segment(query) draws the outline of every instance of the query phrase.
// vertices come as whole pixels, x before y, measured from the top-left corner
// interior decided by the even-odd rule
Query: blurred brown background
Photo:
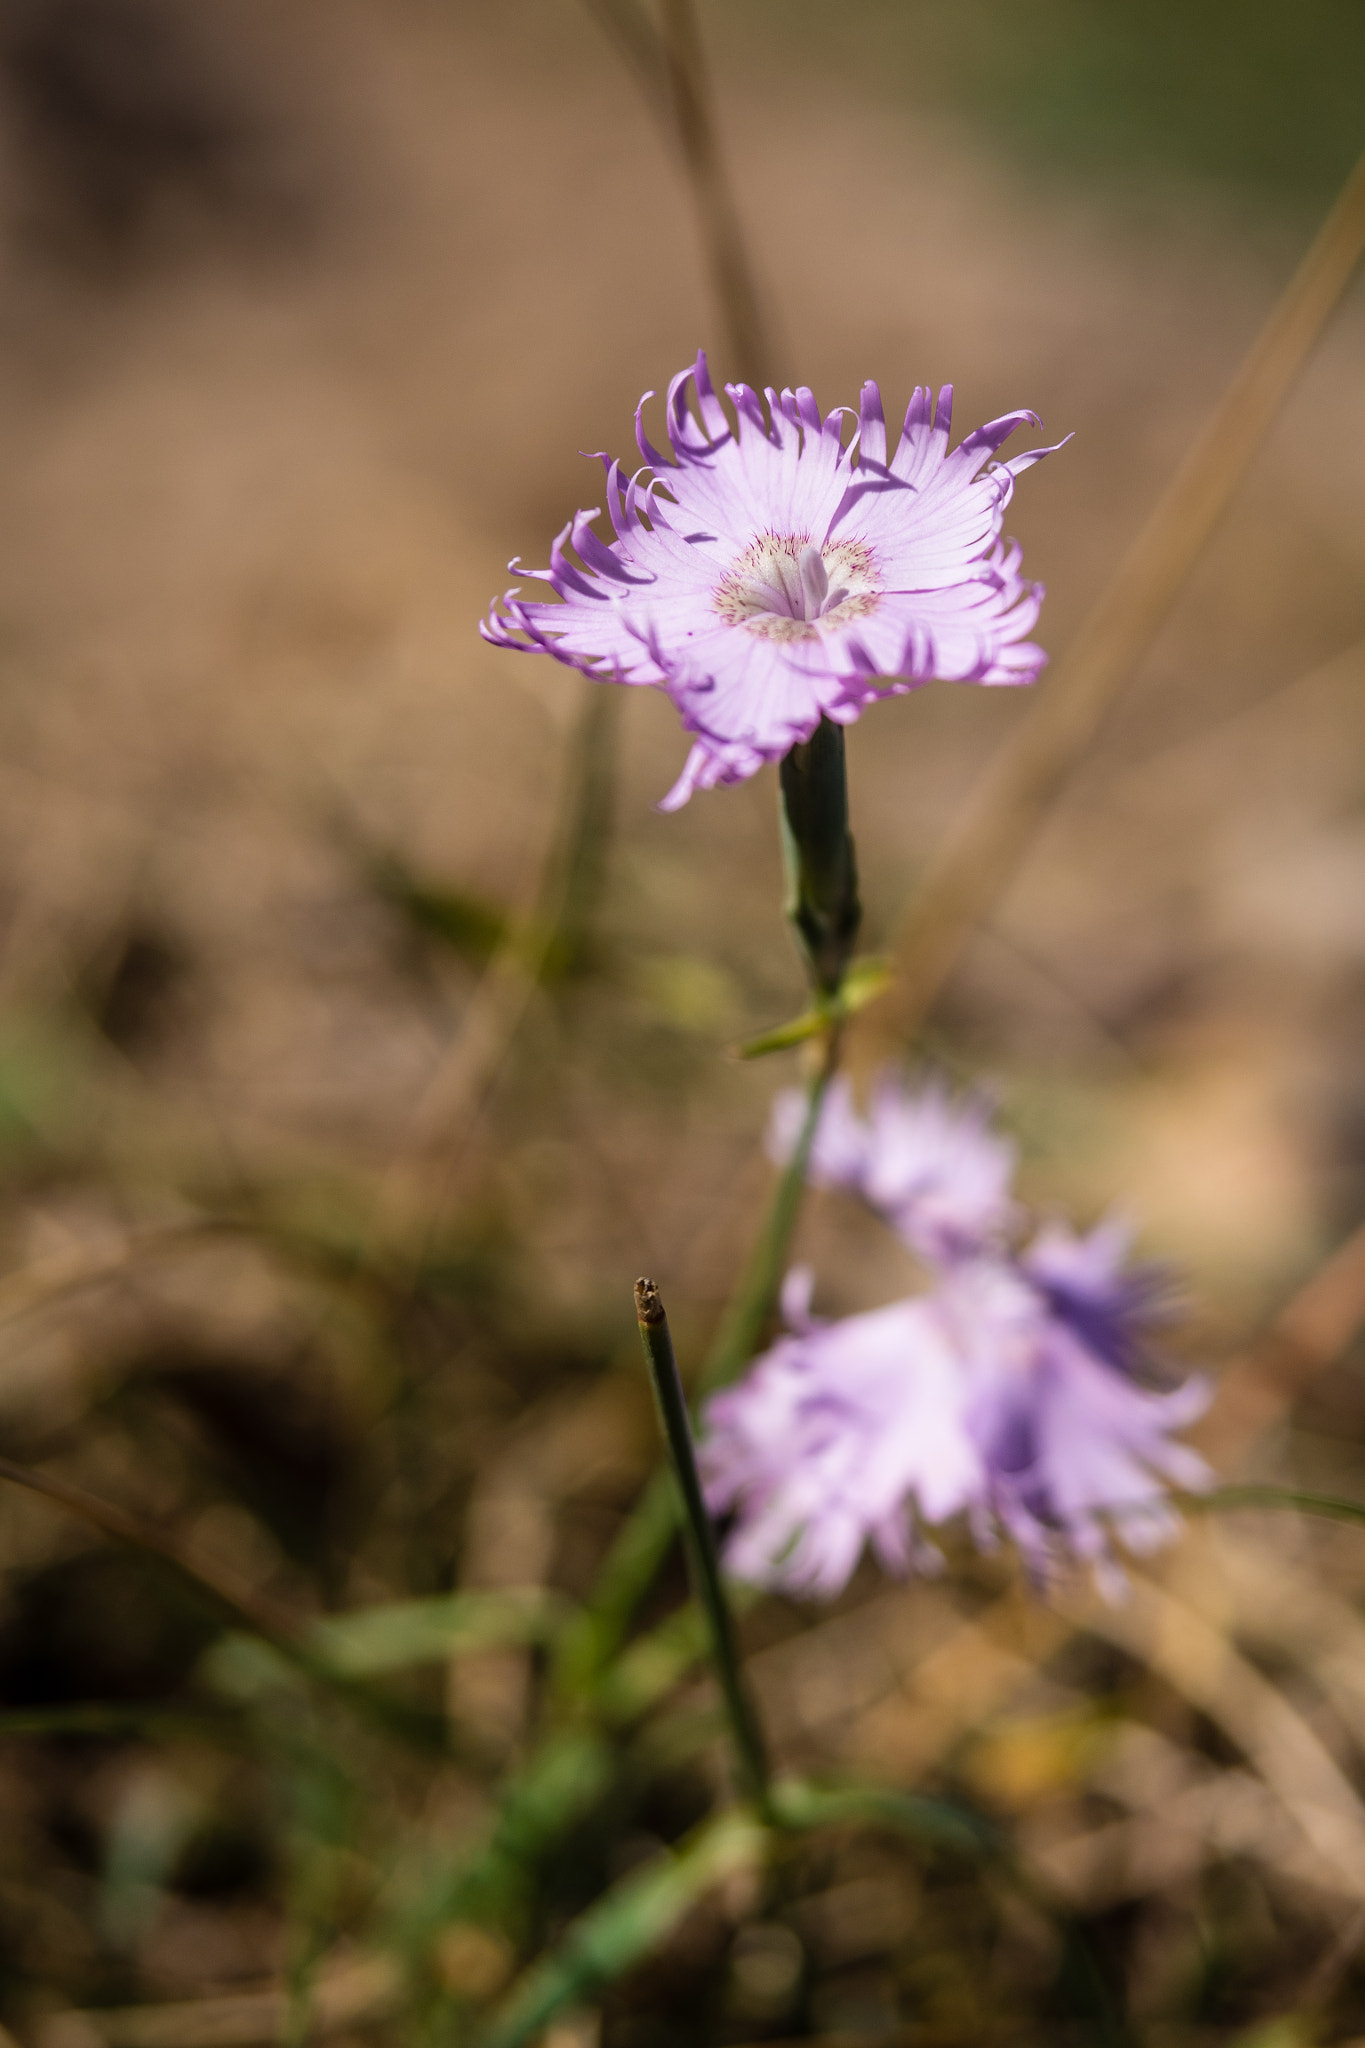
[[[629,694],[589,972],[531,1005],[477,1119],[424,1124],[501,912],[532,900],[585,692],[569,670],[492,651],[474,632],[514,553],[534,564],[601,475],[575,451],[627,451],[634,401],[706,346],[727,370],[681,182],[612,48],[570,0],[517,0],[493,10],[426,0],[8,0],[0,14],[0,425],[0,1237],[0,1434],[14,1456],[58,1461],[308,1604],[345,1604],[487,1576],[580,1583],[650,1452],[626,1374],[597,1375],[628,1339],[629,1280],[655,1270],[693,1350],[712,1323],[767,1179],[755,1143],[784,1064],[727,1060],[733,1041],[800,1008],[800,969],[783,930],[771,777],[658,814],[685,744],[663,699]],[[875,375],[894,410],[917,381],[956,383],[959,431],[1018,404],[1076,440],[1023,483],[1008,522],[1049,591],[1039,638],[1060,649],[1244,351],[1354,150],[1365,40],[1355,8],[863,6],[802,5],[706,13],[727,152],[788,375],[834,405]],[[1342,309],[1191,588],[938,1010],[930,1049],[954,1071],[991,1076],[1024,1147],[1028,1193],[1088,1219],[1117,1204],[1189,1275],[1190,1349],[1217,1363],[1357,1221],[1365,1182],[1365,699],[1365,304]],[[194,1992],[267,1968],[274,1921],[246,1885],[241,1934],[181,1903],[126,1942],[90,1931],[112,1827],[147,1756],[47,1762],[16,1742],[0,1792],[19,1849],[6,1877],[16,2025],[47,2008]],[[108,1560],[39,1502],[0,1496],[0,1670],[14,1706],[175,1689],[202,1645],[92,1622]],[[1026,706],[1004,694],[937,685],[875,710],[849,737],[870,946],[885,940],[930,848]],[[383,1323],[318,1275],[368,1242],[382,1194],[415,1146],[455,1174],[444,1293]],[[817,1203],[805,1236],[830,1310],[869,1305],[901,1284],[898,1256],[869,1223]],[[1364,1403],[1349,1363],[1319,1383],[1291,1448],[1298,1475],[1359,1491]],[[849,1750],[914,1777],[920,1742],[895,1715]],[[572,1396],[589,1402],[548,1464],[524,1449]],[[1090,1767],[1063,1743],[1038,1768],[1045,1792]],[[1028,1804],[1028,1764],[978,1780]],[[575,1471],[579,1519],[544,1521]]]
[[[394,981],[387,934],[327,830],[340,816],[423,872],[497,899],[527,888],[578,686],[548,664],[499,659],[471,636],[514,551],[533,563],[598,478],[574,451],[626,447],[636,393],[665,379],[715,327],[679,181],[610,50],[568,6],[198,7],[64,0],[7,13],[4,584],[5,980],[15,1122],[78,1119],[85,1085],[124,1102],[102,1142],[223,1160],[243,1146],[315,1161],[382,1154],[451,1022]],[[1089,1199],[1132,1201],[1161,1239],[1240,1286],[1277,1285],[1352,1204],[1358,900],[1353,643],[1361,628],[1358,310],[1340,317],[1193,589],[952,995],[972,1058],[1084,1097]],[[1312,217],[1304,199],[1180,181],[1122,157],[1107,184],[1010,154],[954,102],[913,105],[863,81],[877,48],[865,20],[841,69],[800,23],[740,12],[717,22],[714,56],[738,187],[789,370],[832,404],[874,373],[897,404],[914,381],[956,381],[961,426],[1022,402],[1077,439],[1022,489],[1010,519],[1050,592],[1041,637],[1061,646],[1244,348]],[[776,918],[770,791],[759,784],[663,819],[650,810],[682,751],[665,704],[632,698],[607,918],[623,952],[649,946],[686,1024],[716,1043],[797,1001],[798,973]],[[851,740],[855,798],[874,943],[979,765],[1024,707],[946,686],[889,706]],[[108,1020],[119,1056],[55,1039],[49,1014],[120,971],[148,1016]],[[752,1125],[771,1076],[724,1076],[705,1058],[705,1081]],[[1069,1129],[1066,1183],[1084,1171]]]

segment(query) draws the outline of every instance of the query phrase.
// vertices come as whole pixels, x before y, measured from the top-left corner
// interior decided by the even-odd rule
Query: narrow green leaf
[[[752,1060],[777,1051],[785,1050],[815,1037],[829,1028],[832,1018],[831,1011],[822,1008],[809,1010],[734,1047],[734,1056],[742,1060]]]
[[[824,1787],[802,1781],[786,1780],[773,1787],[773,1804],[781,1825],[798,1830],[849,1824],[884,1829],[932,1846],[944,1848],[969,1857],[1006,1853],[1003,1840],[984,1818],[951,1803],[883,1787],[856,1785]]]
[[[602,1676],[597,1697],[598,1708],[611,1722],[622,1726],[640,1718],[666,1696],[706,1655],[707,1637],[704,1617],[694,1603],[688,1603],[647,1634],[634,1641]]]
[[[893,962],[883,956],[868,956],[851,964],[842,984],[837,999],[841,1016],[849,1018],[886,990],[896,978]]]
[[[466,1592],[379,1605],[315,1622],[309,1638],[310,1649],[332,1670],[349,1677],[364,1677],[482,1649],[540,1643],[552,1639],[571,1611],[570,1603],[549,1591],[531,1588],[492,1592]]]
[[[375,893],[404,917],[415,930],[480,965],[489,959],[507,932],[509,918],[503,909],[450,885],[420,879],[392,849],[373,849],[366,860],[368,880]]]
[[[840,987],[827,1001],[735,1047],[735,1056],[746,1061],[789,1048],[812,1038],[854,1015],[891,985],[894,975],[890,962],[880,957],[869,957],[851,965]]]
[[[436,1858],[397,1881],[391,1940],[408,1959],[423,1957],[444,1928],[457,1919],[502,1926],[520,1936],[528,1899],[535,1891],[543,1858],[606,1797],[619,1763],[612,1746],[590,1730],[572,1730],[550,1735],[502,1787],[497,1812],[487,1833],[479,1840]]]
[[[571,1925],[559,1947],[531,1967],[515,1985],[482,2038],[481,2048],[519,2048],[561,2010],[582,2002],[620,1976],[664,1942],[691,1909],[713,1887],[736,1872],[754,1869],[762,1863],[771,1837],[747,1812],[733,1811],[703,1825],[678,1850],[668,1852],[618,1883]]]
[[[1207,1493],[1181,1496],[1180,1505],[1187,1511],[1247,1508],[1287,1509],[1350,1522],[1365,1522],[1365,1504],[1348,1498],[1262,1484],[1232,1484]]]
[[[167,1740],[188,1739],[227,1740],[232,1747],[241,1747],[246,1740],[241,1715],[225,1710],[169,1710],[160,1704],[96,1702],[82,1704],[26,1708],[0,1712],[0,1736],[122,1735],[135,1734]]]

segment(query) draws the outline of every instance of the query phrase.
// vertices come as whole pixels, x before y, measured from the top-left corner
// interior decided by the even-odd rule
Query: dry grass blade
[[[1141,753],[1121,767],[1108,784],[1109,791],[1119,791],[1130,785],[1146,789],[1179,772],[1241,737],[1247,730],[1276,721],[1303,720],[1308,702],[1326,687],[1347,683],[1358,687],[1365,668],[1365,636],[1350,643],[1307,670],[1281,677],[1253,698],[1212,714],[1206,723],[1158,745],[1153,751]]]
[[[1365,1806],[1318,1736],[1278,1688],[1249,1662],[1221,1628],[1149,1580],[1139,1579],[1127,1604],[1074,1615],[1080,1625],[1138,1657],[1220,1727],[1245,1755],[1262,1781],[1277,1795],[1322,1863],[1356,1896],[1365,1898]]]
[[[969,1730],[987,1724],[1028,1681],[1038,1664],[1063,1645],[1071,1632],[1069,1622],[1028,1600],[1015,1585],[967,1620],[947,1596],[922,1585],[879,1595],[860,1608],[815,1625],[801,1635],[752,1654],[748,1666],[784,1762],[809,1751],[823,1769],[835,1757],[842,1766],[892,1773],[901,1781],[914,1781]]]
[[[1024,725],[988,770],[979,791],[935,861],[898,937],[896,983],[854,1026],[858,1059],[867,1065],[913,1035],[937,996],[972,928],[1003,893],[1059,788],[1088,745],[1106,709],[1154,637],[1223,514],[1365,250],[1365,162],[1362,158],[1216,410],[1072,644],[1043,685]]]
[[[585,679],[575,738],[565,750],[560,790],[537,866],[533,891],[508,927],[477,985],[460,1024],[415,1107],[405,1137],[379,1188],[375,1226],[380,1234],[408,1244],[410,1257],[418,1255],[437,1205],[453,1195],[456,1161],[494,1086],[541,985],[557,958],[581,946],[595,903],[611,803],[615,738],[620,709],[618,693]]]
[[[1222,1626],[1233,1625],[1244,1640],[1263,1645],[1278,1660],[1290,1655],[1318,1688],[1361,1751],[1365,1754],[1365,1622],[1349,1603],[1313,1579],[1310,1572],[1287,1562],[1279,1549],[1213,1528],[1202,1533],[1217,1552],[1218,1570],[1210,1573],[1203,1551],[1191,1558],[1181,1572],[1180,1591],[1195,1606]]]
[[[273,1988],[190,2001],[60,2013],[48,2020],[41,2033],[41,2048],[170,2048],[250,2048],[280,2040],[289,2002],[285,1990]],[[394,2009],[400,1989],[400,1972],[389,1958],[380,1956],[343,1961],[321,1972],[310,2010],[311,2033],[322,2036],[383,2019]]]
[[[1198,1438],[1201,1447],[1224,1468],[1281,1418],[1307,1383],[1342,1354],[1365,1325],[1365,1227],[1363,1223],[1293,1296],[1256,1345],[1228,1368],[1220,1382],[1218,1400]]]
[[[297,1616],[260,1593],[229,1570],[194,1554],[174,1534],[51,1476],[0,1457],[0,1478],[42,1495],[106,1537],[159,1558],[249,1629],[278,1645],[293,1648],[300,1639],[301,1624]]]
[[[673,106],[667,67],[661,40],[653,24],[636,0],[584,0],[584,5],[616,48],[629,69],[653,115],[671,135]]]
[[[760,305],[739,216],[720,149],[693,0],[661,0],[661,25],[666,67],[672,94],[677,134],[692,189],[713,285],[725,319],[730,354],[737,374],[758,389],[774,378],[771,338]]]
[[[1343,1980],[1365,1941],[1365,1907],[1361,1907],[1348,1917],[1303,1984],[1298,2003],[1301,2011],[1312,2011],[1327,2005]]]
[[[658,31],[636,0],[583,0],[586,7],[621,53],[651,112],[680,153],[689,184],[711,282],[725,323],[732,372],[758,389],[775,379],[772,342],[720,144],[694,0],[661,0]]]
[[[1297,1888],[1305,1886],[1354,1904],[1352,1888],[1333,1879],[1277,1798],[1248,1768],[1216,1765],[1144,1724],[1129,1722],[1112,1731],[1111,1747],[1088,1778],[1086,1790],[1130,1809],[1126,1817],[1090,1823],[1088,1811],[1075,1832],[1059,1835],[1046,1810],[1038,1811],[1025,1848],[1026,1862],[1060,1895],[1091,1913],[1187,1885],[1211,1862],[1229,1856],[1250,1857]]]
[[[20,1267],[0,1278],[0,1325],[42,1308],[55,1298],[112,1278],[128,1269],[140,1256],[199,1240],[216,1226],[194,1217],[185,1221],[130,1231],[106,1245],[79,1245]]]

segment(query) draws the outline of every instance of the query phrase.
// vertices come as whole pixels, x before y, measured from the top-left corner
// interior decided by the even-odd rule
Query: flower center
[[[724,620],[767,638],[782,640],[811,639],[875,608],[879,587],[870,550],[858,542],[834,542],[818,548],[807,534],[784,535],[764,534],[751,542],[730,567],[714,592],[713,606]]]

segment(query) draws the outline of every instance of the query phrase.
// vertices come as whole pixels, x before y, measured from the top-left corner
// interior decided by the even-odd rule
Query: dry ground
[[[515,552],[534,563],[596,478],[575,451],[625,448],[633,405],[716,333],[687,210],[665,151],[587,15],[548,0],[485,9],[415,0],[126,8],[118,57],[77,4],[6,14],[5,233],[0,255],[0,1140],[7,1148],[2,1240],[10,1267],[109,1256],[119,1276],[6,1327],[0,1411],[13,1441],[162,1507],[304,1598],[317,1588],[241,1504],[199,1496],[182,1472],[139,1474],[127,1432],[100,1437],[101,1402],[141,1363],[245,1357],[282,1386],[317,1333],[316,1290],[237,1248],[128,1265],[123,1236],[241,1201],[341,1236],[362,1225],[471,1001],[472,970],[423,946],[367,883],[357,842],[397,855],[416,875],[505,905],[533,892],[584,688],[568,671],[484,647],[474,629]],[[1339,316],[1173,620],[950,989],[934,1029],[941,1058],[996,1078],[1036,1196],[1091,1216],[1116,1203],[1189,1272],[1195,1344],[1216,1360],[1356,1222],[1362,1197],[1365,793],[1365,311],[1357,293]],[[1061,648],[1246,346],[1297,252],[1291,231],[1171,190],[1125,201],[1028,179],[964,125],[867,103],[853,78],[747,68],[740,52],[721,94],[737,182],[789,373],[834,404],[875,374],[895,405],[916,381],[954,381],[962,427],[1023,403],[1075,440],[1023,483],[1010,518],[1049,594],[1040,637]],[[683,750],[669,707],[641,693],[626,701],[598,980],[533,1013],[458,1169],[479,1227],[532,1279],[530,1326],[582,1362],[619,1346],[631,1277],[656,1269],[693,1344],[713,1316],[766,1176],[754,1146],[781,1063],[742,1068],[723,1049],[800,1005],[799,970],[782,929],[770,779],[657,813]],[[1212,1694],[1097,1735],[1084,1671],[1039,1676],[1057,1624],[1009,1603],[950,1660],[963,1615],[948,1594],[870,1589],[819,1651],[773,1640],[764,1685],[784,1740],[913,1774],[983,1716],[1014,1715],[978,1739],[973,1782],[1036,1820],[1039,1857],[1060,1881],[1158,1897],[1221,1854],[1260,1857],[1323,1935],[1364,1889],[1365,1816],[1328,1844],[1284,1817],[1322,1793],[1255,1749],[1209,1757],[1188,1734]],[[527,1421],[518,1379],[485,1345],[436,1432],[475,1518],[432,1535],[418,1580],[472,1575],[579,1577],[538,1507],[602,1465],[602,1502],[562,1539],[588,1557],[645,1453],[640,1416],[622,1387],[570,1428],[542,1377]],[[977,772],[1023,709],[1003,694],[937,686],[874,711],[849,739],[855,818],[874,946]],[[827,1203],[807,1230],[831,1307],[869,1304],[899,1281],[892,1249]],[[1359,1491],[1361,1402],[1346,1375],[1326,1383],[1298,1438],[1299,1471]],[[174,1907],[130,1996],[180,1995],[253,1973],[221,1957]],[[1220,1629],[1252,1626],[1243,1548],[1192,1538],[1183,1597]],[[39,1508],[0,1502],[0,1538],[20,1579],[77,1550]],[[78,1904],[59,1908],[39,1976],[79,2004],[93,1981]],[[1156,1910],[1131,1969],[1153,2010],[1189,1959]],[[343,1601],[403,1589],[415,1568],[381,1545],[330,1588]],[[1326,1688],[1301,1705],[1327,1755],[1356,1770],[1351,1707]],[[899,1647],[912,1624],[949,1659],[908,1707]],[[351,1386],[350,1429],[379,1427],[387,1370],[369,1363]],[[1351,1597],[1360,1557],[1346,1540],[1318,1559]],[[1182,1825],[1139,1840],[1159,1782]],[[1124,1654],[1147,1654],[1160,1620],[1133,1612]],[[1128,1828],[1104,1880],[1090,1828]],[[1157,1692],[1180,1696],[1177,1647]]]

